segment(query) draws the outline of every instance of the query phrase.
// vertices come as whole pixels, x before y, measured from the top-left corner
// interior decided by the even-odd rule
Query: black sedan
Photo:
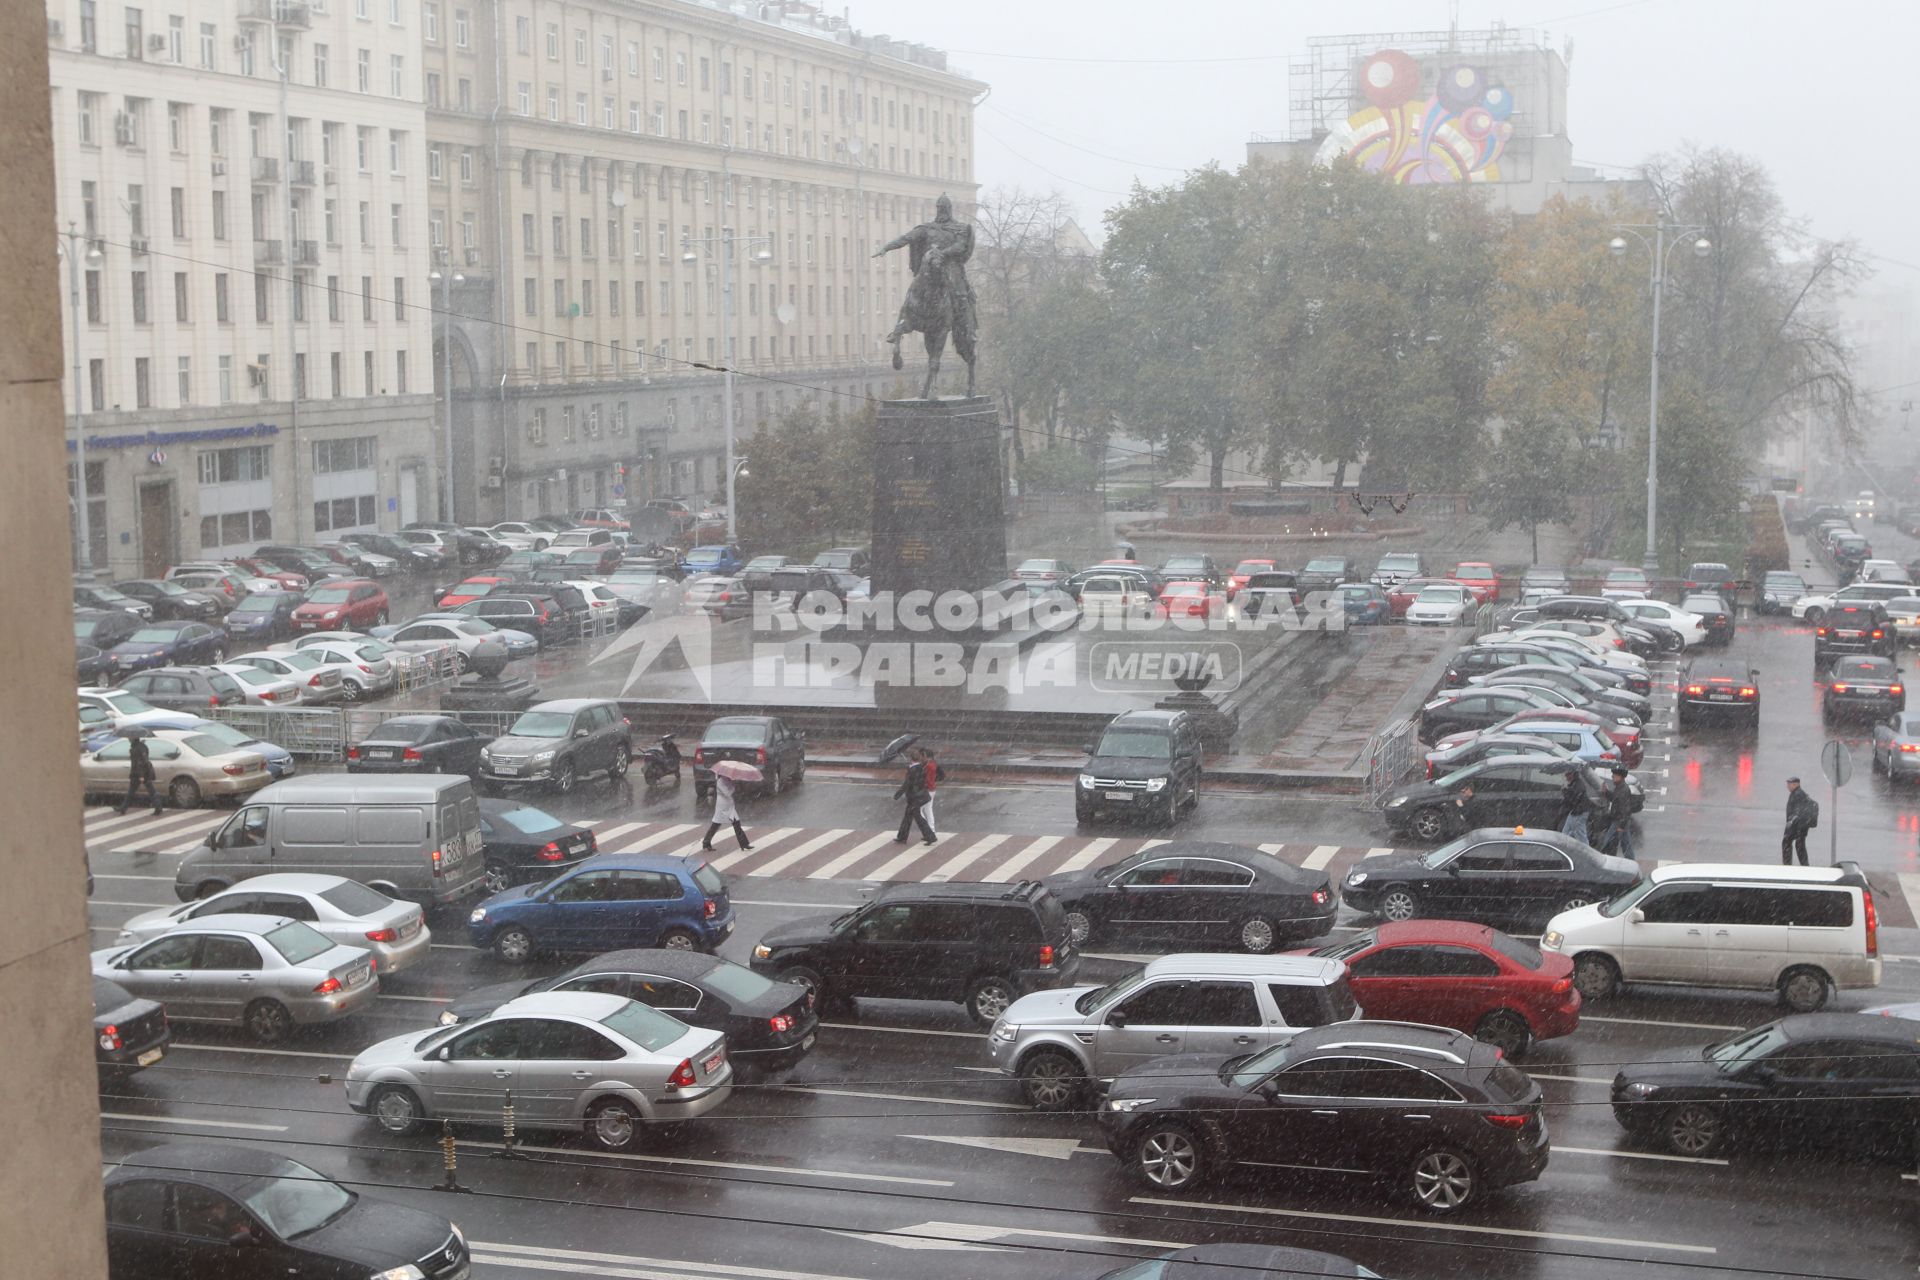
[[[710,722],[694,754],[694,781],[697,800],[711,796],[715,780],[710,766],[722,760],[737,760],[757,767],[763,775],[761,782],[740,785],[744,791],[760,794],[778,794],[786,787],[803,781],[806,763],[804,735],[790,730],[780,718],[771,716],[727,716]]]
[[[1730,657],[1702,657],[1689,662],[1678,683],[1677,722],[1682,727],[1715,718],[1738,719],[1753,727],[1759,726],[1760,697],[1757,673],[1743,661]]]
[[[112,610],[129,614],[139,621],[151,620],[154,611],[151,605],[127,595],[111,587],[94,584],[84,585],[76,584],[73,589],[73,601],[76,611],[84,609]]]
[[[1451,734],[1483,730],[1518,713],[1568,705],[1565,698],[1547,697],[1529,689],[1469,686],[1464,689],[1443,691],[1421,707],[1418,737],[1424,743],[1432,743]]]
[[[94,1035],[96,1039],[96,1062],[102,1086],[118,1086],[135,1072],[161,1061],[170,1045],[170,1029],[162,1004],[136,996],[115,983],[96,977],[92,981]]]
[[[170,580],[149,579],[115,582],[114,589],[151,607],[155,620],[217,620],[225,614],[225,603],[210,593],[189,590]]]
[[[1588,845],[1551,829],[1505,825],[1472,830],[1444,846],[1423,855],[1391,855],[1369,858],[1347,875],[1341,891],[1349,907],[1393,921],[1421,918],[1447,918],[1497,924],[1509,920],[1542,919],[1577,906],[1609,900],[1639,881],[1640,871],[1635,861],[1601,853]]]
[[[1494,672],[1471,679],[1469,683],[1488,686],[1541,684],[1556,689],[1576,699],[1576,705],[1591,707],[1611,707],[1633,716],[1642,724],[1651,716],[1651,701],[1649,697],[1589,676],[1583,671],[1556,666],[1530,666]]]
[[[729,1056],[736,1069],[747,1067],[766,1074],[791,1068],[807,1055],[815,1042],[818,1020],[809,989],[799,984],[775,981],[728,960],[693,951],[634,949],[603,953],[559,974],[530,981],[514,981],[480,988],[456,999],[439,1014],[442,1024],[469,1022],[520,996],[546,991],[586,991],[621,995],[663,1011],[689,1025],[724,1032]]]
[[[1390,827],[1424,841],[1440,841],[1480,826],[1558,828],[1561,818],[1561,796],[1570,764],[1565,760],[1545,755],[1490,758],[1429,781],[1417,781],[1398,788],[1387,799],[1382,809]],[[1598,768],[1582,764],[1589,797],[1597,812],[1602,803],[1603,780]],[[1644,802],[1644,793],[1629,779],[1629,789],[1635,792],[1635,813]]]
[[[483,797],[479,800],[481,833],[486,867],[484,888],[491,894],[519,884],[543,882],[597,852],[597,839],[591,829],[568,823],[539,809],[511,799]]]
[[[148,624],[138,616],[128,611],[110,608],[76,609],[74,616],[74,632],[76,640],[85,642],[102,651],[108,651]]]
[[[240,600],[226,616],[224,624],[230,636],[237,642],[244,641],[256,645],[268,644],[292,636],[292,612],[305,601],[301,593],[281,591],[249,594]]]
[[[1090,941],[1130,949],[1137,945],[1173,943],[1182,951],[1209,945],[1222,945],[1265,954],[1281,942],[1320,936],[1332,925],[1338,906],[1326,873],[1296,868],[1256,849],[1226,843],[1185,841],[1160,844],[1096,869],[1046,876],[1044,882],[1065,909],[1072,942],[1078,947]]]
[[[236,679],[228,673],[207,667],[160,667],[136,672],[120,681],[117,686],[162,709],[205,715],[209,708],[244,705],[247,696]]]
[[[1736,1137],[1789,1146],[1797,1153],[1815,1144],[1903,1154],[1910,1160],[1914,1116],[1920,1108],[1920,1021],[1861,1013],[1815,1013],[1791,1016],[1740,1033],[1675,1061],[1632,1063],[1616,1074],[1611,1097],[1615,1118],[1630,1133],[1690,1158],[1711,1158]]]
[[[469,1274],[471,1253],[458,1228],[446,1218],[347,1187],[275,1151],[225,1143],[179,1142],[158,1145],[127,1156],[104,1178],[109,1274],[116,1277],[187,1276],[240,1280],[387,1275],[449,1280]]]
[[[428,714],[394,716],[382,722],[363,740],[347,750],[347,770],[351,773],[435,773],[477,775],[481,751],[491,739],[452,717]]]
[[[104,651],[84,641],[76,640],[76,681],[79,686],[91,686],[110,683],[112,676],[111,663]]]
[[[225,660],[228,644],[224,631],[202,622],[168,621],[147,624],[107,651],[109,660],[117,677],[158,666],[217,664]]]
[[[1883,719],[1905,709],[1905,695],[1901,669],[1890,658],[1875,656],[1848,656],[1837,659],[1829,672],[1825,698],[1822,704],[1823,718],[1828,720],[1849,716]]]
[[[1416,1207],[1435,1213],[1459,1214],[1497,1188],[1537,1179],[1548,1162],[1549,1145],[1538,1084],[1503,1059],[1500,1050],[1456,1030],[1359,1020],[1303,1030],[1289,1042],[1243,1056],[1187,1055],[1154,1059],[1116,1078],[1098,1115],[1107,1146],[1151,1193],[1163,1194],[1197,1191],[1238,1163],[1287,1166],[1376,1181]]]
[[[1704,644],[1730,644],[1735,633],[1734,609],[1724,596],[1716,592],[1696,592],[1685,595],[1679,603],[1679,607],[1700,617],[1705,631]]]

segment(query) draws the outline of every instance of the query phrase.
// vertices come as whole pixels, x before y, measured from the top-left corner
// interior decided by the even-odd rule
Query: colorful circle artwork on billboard
[[[1512,133],[1513,96],[1506,87],[1490,83],[1484,70],[1467,64],[1442,65],[1430,92],[1423,95],[1419,62],[1401,50],[1386,49],[1365,58],[1359,69],[1359,89],[1369,104],[1332,128],[1315,155],[1320,164],[1345,155],[1368,171],[1386,174],[1395,182],[1410,185],[1433,185],[1500,180],[1498,161]]]

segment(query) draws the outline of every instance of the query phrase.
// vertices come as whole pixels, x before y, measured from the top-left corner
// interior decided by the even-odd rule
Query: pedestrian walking
[[[894,797],[906,801],[895,842],[904,843],[908,841],[910,828],[917,824],[925,844],[932,845],[937,839],[929,820],[931,795],[926,784],[926,763],[917,748],[910,756],[901,785],[895,790]]]
[[[1589,839],[1589,815],[1592,803],[1587,791],[1583,765],[1574,765],[1567,769],[1565,785],[1561,796],[1562,818],[1560,828],[1563,833],[1585,844]]]
[[[1637,857],[1630,824],[1632,809],[1631,792],[1628,786],[1628,771],[1624,766],[1615,765],[1612,770],[1612,782],[1604,794],[1605,812],[1609,822],[1601,847],[1604,852],[1630,859]]]
[[[935,819],[934,804],[938,774],[938,765],[931,750],[921,746],[919,750],[923,767],[923,775],[927,797],[922,809],[927,829],[933,832],[937,840],[937,824]]]
[[[1781,846],[1782,865],[1793,865],[1796,855],[1800,866],[1808,866],[1807,832],[1818,824],[1819,808],[1817,801],[1802,789],[1799,778],[1795,776],[1787,778],[1788,797],[1786,805],[1786,821]]]
[[[116,812],[124,815],[133,802],[140,787],[144,782],[154,817],[162,813],[162,801],[156,787],[156,772],[152,763],[145,733],[140,733],[130,738],[130,750],[129,755],[130,771],[127,791]]]
[[[713,808],[712,818],[701,847],[703,851],[712,851],[712,840],[723,825],[730,824],[740,850],[745,851],[753,848],[739,818],[736,803],[736,783],[729,777],[716,773],[714,777]]]

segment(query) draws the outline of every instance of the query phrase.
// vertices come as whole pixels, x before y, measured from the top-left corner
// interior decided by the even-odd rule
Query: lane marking
[[[191,1126],[263,1132],[287,1132],[287,1126],[258,1123],[150,1115],[101,1111],[100,1116],[104,1120],[135,1121],[168,1125]]]
[[[920,1029],[904,1027],[867,1024],[843,1024],[822,1021],[819,1025],[830,1029],[859,1032],[866,1031],[950,1038],[987,1039],[989,1033],[960,1032],[956,1031]]]
[[[184,1051],[197,1051],[280,1056],[338,1061],[351,1061],[355,1055],[237,1046],[185,1043],[174,1041],[169,1048],[169,1054]]]
[[[1321,845],[1315,847],[1299,864],[1302,870],[1323,870],[1340,852],[1341,846]]]
[[[1083,1146],[1079,1138],[993,1137],[962,1135],[940,1135],[904,1134],[899,1136],[912,1140],[924,1141],[1066,1161],[1076,1152],[1094,1151],[1104,1155],[1108,1153],[1105,1147],[1090,1148]]]
[[[679,1280],[686,1275],[740,1277],[746,1280],[842,1280],[838,1277],[813,1273],[727,1265],[705,1261],[686,1262],[538,1246],[527,1246],[495,1242],[472,1241],[471,1246],[475,1262],[543,1270],[561,1270],[625,1278],[662,1276],[660,1272],[641,1271],[633,1268],[667,1267],[666,1280]],[[612,1267],[591,1267],[585,1263],[609,1263]],[[484,1258],[478,1256],[483,1250],[490,1255]]]
[[[796,907],[820,911],[831,910],[846,910],[862,905],[857,903],[827,902],[814,903],[780,900],[766,900],[744,899],[730,896],[730,902],[734,905],[773,907]]]
[[[1022,869],[1058,844],[1064,838],[1059,836],[1044,836],[1031,841],[1026,848],[1010,857],[982,878],[988,882],[1003,883],[1010,880]]]
[[[755,847],[747,849],[735,848],[731,853],[710,857],[708,861],[715,871],[723,872],[753,855],[760,854],[764,849],[792,838],[801,832],[801,828],[783,826],[751,833],[749,837],[757,842]],[[693,852],[711,852],[700,848],[697,843],[693,848]]]
[[[383,993],[375,998],[382,1000],[390,1000],[444,1004],[451,1003],[453,998]]]
[[[105,879],[164,882],[169,884],[176,883],[176,876],[163,876],[143,874],[133,874],[95,872],[94,876],[95,880]],[[153,905],[167,905],[163,903]]]
[[[927,1097],[886,1092],[854,1090],[802,1085],[774,1085],[766,1087],[777,1090],[819,1095],[957,1106],[1025,1112],[1031,1109],[1025,1105],[977,1100]]]
[[[172,909],[166,904],[159,904],[96,899],[88,899],[88,906],[121,907],[137,908],[143,911],[162,909]]]
[[[1610,1087],[1613,1082],[1609,1078],[1572,1075],[1562,1075],[1550,1074],[1528,1071],[1527,1073],[1531,1079],[1584,1084]],[[1562,1149],[1556,1146],[1555,1150]]]
[[[1057,869],[1057,873],[1068,873],[1080,871],[1093,864],[1117,842],[1116,838],[1105,837],[1095,839],[1082,849],[1065,860]]]
[[[600,1158],[687,1167],[747,1171],[862,1182],[950,1188],[957,1184],[948,1180],[763,1164],[604,1151],[584,1152],[579,1149],[542,1146],[516,1142],[515,1150],[559,1155],[575,1159],[588,1155]],[[504,1144],[459,1139],[457,1145],[485,1149],[501,1149]]]
[[[597,847],[605,845],[614,839],[647,825],[645,821],[636,821],[617,825],[595,833]]]
[[[1555,1144],[1552,1149],[1556,1153],[1579,1154],[1605,1157],[1722,1166],[1727,1166],[1730,1162],[1725,1159],[1688,1157],[1672,1154],[1562,1146]]]
[[[1659,1250],[1706,1255],[1718,1254],[1716,1247],[1581,1234],[1429,1221],[1420,1221],[1373,1216],[1220,1204],[1204,1201],[1134,1196],[1129,1202],[1190,1210],[1197,1208],[1307,1220],[1322,1220],[1418,1230],[1447,1231],[1462,1233]]]
[[[864,876],[865,880],[885,882],[897,878],[904,869],[933,851],[934,846],[910,845],[906,850],[896,855]]]
[[[1634,1025],[1695,1030],[1730,1031],[1743,1031],[1749,1028],[1734,1024],[1717,1024],[1585,1015],[1584,1011],[1580,1020],[1609,1024]]]
[[[756,877],[771,877],[827,845],[854,833],[854,829],[836,828],[824,832],[748,871],[748,875]]]
[[[907,1249],[926,1248],[979,1248],[1006,1237],[1030,1237],[1035,1239],[1086,1242],[1164,1250],[1187,1247],[1175,1242],[987,1224],[932,1221],[890,1231],[869,1233],[839,1232],[857,1238]]]
[[[952,879],[955,874],[982,855],[988,852],[1009,838],[1007,834],[990,834],[975,842],[959,853],[954,855],[924,879],[928,882],[943,882]],[[923,850],[930,847],[922,845]]]
[[[883,831],[859,843],[809,874],[806,878],[811,880],[832,879],[841,872],[891,841],[892,836]]]
[[[1365,858],[1373,858],[1389,856],[1397,851],[1392,847],[1370,847],[1363,856]]]

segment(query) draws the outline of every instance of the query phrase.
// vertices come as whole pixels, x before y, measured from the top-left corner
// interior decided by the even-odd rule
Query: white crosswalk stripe
[[[642,827],[649,825],[643,822],[634,822],[621,824],[608,828],[604,831],[596,831],[596,841],[599,848],[604,851],[611,847],[612,841]]]
[[[953,879],[960,870],[1009,838],[1005,835],[991,835],[972,844],[966,849],[952,857],[931,874],[925,877],[926,881],[937,882]]]
[[[893,837],[883,831],[843,853],[809,874],[808,879],[832,879],[878,849],[892,841]]]
[[[632,853],[657,850],[659,846],[693,831],[702,829],[700,824],[693,823],[671,825],[653,832],[631,843],[612,848],[603,843],[602,852]]]
[[[1079,852],[1071,856],[1057,869],[1062,873],[1079,871],[1093,864],[1117,842],[1115,838],[1102,838],[1094,840]]]
[[[1363,856],[1366,858],[1373,858],[1393,855],[1397,851],[1390,847],[1370,847]]]
[[[1316,847],[1300,864],[1304,870],[1324,870],[1340,851],[1342,846],[1322,845]]]
[[[757,842],[753,848],[744,850],[736,848],[732,853],[711,859],[711,865],[718,871],[725,871],[743,861],[751,854],[763,851],[800,833],[800,828],[780,827],[761,831],[757,835],[749,830],[749,839]],[[699,841],[694,841],[690,850],[681,851],[683,857],[687,851],[699,851]]]
[[[909,866],[935,851],[932,847],[910,845],[906,850],[889,859],[878,867],[860,877],[869,880],[887,881],[901,878],[903,873]]]
[[[851,829],[831,829],[801,843],[792,849],[748,871],[749,875],[761,877],[776,876],[787,867],[793,865],[819,849],[852,833]]]
[[[993,882],[1005,882],[1012,879],[1018,872],[1061,841],[1061,837],[1051,836],[1037,838],[1019,852],[1008,858],[982,879]]]

